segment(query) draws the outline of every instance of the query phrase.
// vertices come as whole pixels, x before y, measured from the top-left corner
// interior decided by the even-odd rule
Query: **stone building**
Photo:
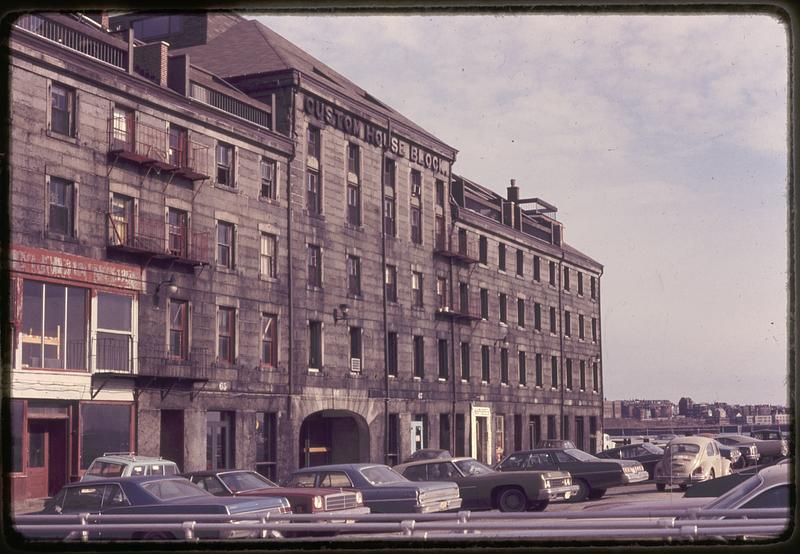
[[[90,434],[78,413],[83,405],[104,400],[128,410],[128,420],[100,425],[94,442],[85,438],[73,445],[67,476],[78,475],[96,451],[131,449],[176,460],[183,468],[248,467],[280,480],[296,467],[347,461],[397,462],[419,447],[442,447],[492,463],[498,454],[533,445],[541,437],[566,437],[593,452],[602,429],[600,281],[602,266],[567,244],[554,206],[538,198],[524,198],[513,181],[504,197],[452,172],[457,150],[259,23],[229,14],[112,17],[111,32],[73,15],[44,16],[18,23],[12,38],[12,108],[27,117],[14,119],[11,161],[15,356],[13,366],[17,483],[31,482],[32,428],[52,406],[64,404],[77,437]],[[55,370],[23,353],[25,341],[56,345],[61,335],[30,329],[25,306],[39,306],[25,288],[39,286],[31,264],[45,264],[55,282],[87,290],[84,364],[73,371]],[[47,176],[73,184],[71,232],[54,235],[50,218],[64,211]],[[74,134],[54,133],[48,123],[64,104],[63,95],[45,93],[48,82],[67,90]],[[127,328],[102,310],[108,291],[126,299]],[[100,47],[87,51],[53,39],[61,26]],[[94,52],[120,52],[116,68]],[[159,138],[144,151],[139,147],[152,134]],[[52,384],[45,395],[40,384],[44,374]]]

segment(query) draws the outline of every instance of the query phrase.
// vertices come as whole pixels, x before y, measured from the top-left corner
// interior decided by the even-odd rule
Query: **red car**
[[[334,512],[342,515],[370,513],[370,509],[364,505],[361,492],[352,489],[334,488],[281,487],[254,471],[244,470],[192,471],[183,476],[215,496],[261,496],[284,497],[289,500],[293,514],[325,513]]]

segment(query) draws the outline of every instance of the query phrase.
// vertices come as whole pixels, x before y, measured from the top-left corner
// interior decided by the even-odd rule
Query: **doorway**
[[[161,420],[160,431],[160,455],[165,459],[173,461],[177,464],[179,468],[184,468],[184,414],[183,410],[161,410],[160,416]]]
[[[33,498],[40,498],[52,496],[62,488],[67,480],[68,469],[67,434],[67,419],[30,419],[28,423],[28,497]]]
[[[306,467],[330,464],[366,462],[370,461],[369,446],[369,432],[365,419],[358,414],[345,410],[324,410],[307,416],[301,426],[299,440],[299,467]]]

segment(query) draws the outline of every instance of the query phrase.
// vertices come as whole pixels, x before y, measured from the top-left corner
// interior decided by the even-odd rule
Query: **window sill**
[[[518,274],[518,273],[515,275],[517,279],[521,280],[525,280],[524,275]]]
[[[518,388],[527,388],[527,385],[524,383],[519,383],[518,386]]]
[[[362,377],[362,373],[361,372],[357,372],[351,371],[347,374],[348,378],[358,379]]]
[[[324,289],[320,286],[312,285],[306,285],[306,290],[312,292],[322,292],[323,290]]]
[[[239,190],[236,186],[235,184],[230,186],[215,182],[214,184],[214,188],[221,190],[222,190],[235,194],[239,194]]]
[[[527,328],[523,325],[519,325],[518,323],[517,328],[518,331],[523,331],[523,333],[526,329]]]
[[[423,312],[424,312],[425,309],[424,306],[412,306],[412,311]]]
[[[319,375],[321,370],[318,368],[313,368],[309,367],[308,370],[308,374],[311,375]]]
[[[311,219],[313,220],[317,220],[321,222],[325,222],[325,215],[321,213],[317,213],[309,211],[307,207],[304,211],[306,216]]]
[[[358,294],[348,293],[346,297],[349,299],[358,301],[362,301],[363,300],[363,296],[362,294]]]
[[[506,387],[506,389],[509,385],[508,383],[502,382],[500,383],[501,387]]]
[[[280,202],[279,198],[275,197],[275,198],[263,196],[259,196],[258,198],[259,202],[261,202],[267,204],[279,206]]]
[[[500,321],[499,324],[500,326],[504,327],[508,327],[508,323],[504,321]]]
[[[216,265],[215,267],[215,271],[217,271],[221,273],[232,274],[237,274],[238,272],[236,268],[227,266]]]
[[[76,236],[72,235],[67,235],[56,232],[49,230],[45,230],[45,238],[53,240],[58,240],[63,242],[67,242],[75,244],[79,244],[80,242]]]
[[[480,262],[479,261],[478,266],[484,269],[488,269],[488,262]]]
[[[461,380],[461,384],[462,383],[466,384],[469,383],[469,379],[466,379],[462,378]]]
[[[438,377],[437,380],[439,382],[447,382],[447,379],[446,378]]]
[[[419,382],[423,379],[419,376],[413,376],[413,381]]]
[[[51,138],[55,139],[78,146],[80,145],[80,138],[77,133],[73,136],[62,134],[52,130],[51,128],[46,131],[46,135]]]
[[[365,232],[365,229],[363,225],[357,225],[346,221],[344,224],[344,228],[347,230],[355,232],[359,232],[361,233]]]
[[[275,284],[279,283],[280,282],[278,278],[269,276],[263,274],[259,274],[259,280],[265,282],[269,282]]]

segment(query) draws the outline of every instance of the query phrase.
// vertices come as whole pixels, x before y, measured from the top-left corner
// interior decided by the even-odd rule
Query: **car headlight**
[[[323,498],[320,496],[315,496],[313,499],[313,507],[318,510],[323,508]]]
[[[543,481],[544,488],[550,488],[551,486],[551,485],[550,481],[546,480]]]
[[[363,504],[363,494],[359,491],[360,492],[356,492],[356,503],[359,504]]]

